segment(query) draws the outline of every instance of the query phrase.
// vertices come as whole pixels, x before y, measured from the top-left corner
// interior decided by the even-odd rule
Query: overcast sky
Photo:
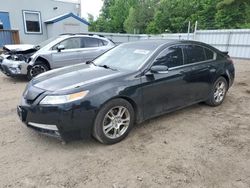
[[[87,13],[88,13],[92,14],[95,18],[99,15],[99,11],[101,10],[103,3],[103,1],[101,0],[81,0],[82,6],[82,16],[86,18],[87,18]]]
[[[81,1],[82,7],[82,16],[85,18],[87,18],[87,13],[93,14],[92,15],[96,18],[98,16],[103,4],[103,1],[101,0],[63,0],[61,1],[66,1],[77,2]]]

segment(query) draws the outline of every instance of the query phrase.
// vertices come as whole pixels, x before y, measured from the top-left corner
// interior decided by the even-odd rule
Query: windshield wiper
[[[92,61],[87,61],[86,64],[89,64],[87,65],[92,64],[95,66],[102,67],[106,69],[111,69],[109,70],[117,71],[117,69],[112,68],[107,65],[97,65]]]
[[[115,71],[117,71],[117,69],[109,67],[108,65],[97,65],[100,67],[104,67],[102,68],[109,69]]]
[[[87,61],[86,63],[87,65],[92,64],[95,66],[98,66],[92,61]]]

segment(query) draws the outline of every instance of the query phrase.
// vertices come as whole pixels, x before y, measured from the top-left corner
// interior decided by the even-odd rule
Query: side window
[[[206,56],[206,60],[213,60],[214,58],[214,52],[206,48],[204,48]]]
[[[221,54],[217,53],[216,56],[217,58],[215,59],[220,60],[224,60],[225,58],[226,57]]]
[[[185,60],[185,64],[189,64],[199,62],[204,61],[206,60],[204,51],[203,47],[198,46],[194,45],[185,45],[184,48]]]
[[[108,45],[108,41],[104,40],[101,40],[103,44],[103,46],[107,46]]]
[[[170,68],[179,66],[183,65],[183,59],[182,48],[178,46],[174,46],[176,47],[171,47],[161,52],[157,58],[155,63],[153,64],[156,65],[164,65],[169,67]]]
[[[99,47],[99,43],[98,39],[86,37],[82,40],[84,40],[84,47],[87,48]]]
[[[61,41],[61,45],[64,45],[65,49],[71,49],[80,48],[80,39],[78,38],[69,38],[71,39],[67,39],[62,42]]]
[[[104,42],[106,41],[99,39],[97,39],[99,47],[104,46],[105,46]]]
[[[66,49],[73,49],[80,48],[81,46],[81,42],[80,38],[70,38],[68,39],[67,39],[59,43],[52,48],[52,50],[56,50],[59,45],[63,45],[65,48]]]

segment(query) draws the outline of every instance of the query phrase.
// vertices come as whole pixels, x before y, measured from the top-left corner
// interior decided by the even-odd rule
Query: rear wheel
[[[30,80],[36,76],[40,74],[49,70],[49,67],[43,62],[40,61],[38,62],[31,67],[28,71],[27,76],[29,80]]]
[[[208,105],[213,106],[218,106],[223,103],[224,100],[226,96],[226,94],[228,90],[228,84],[225,78],[223,77],[219,77],[214,84],[212,91],[209,98],[206,102]]]
[[[134,110],[130,103],[123,99],[115,99],[110,101],[102,107],[97,116],[94,124],[93,135],[96,139],[102,143],[107,144],[114,144],[121,141],[122,140],[128,135],[133,126],[134,122]]]

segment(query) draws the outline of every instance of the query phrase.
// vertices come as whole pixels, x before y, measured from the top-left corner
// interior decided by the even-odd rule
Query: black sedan
[[[109,144],[117,143],[126,137],[135,124],[160,115],[169,112],[201,102],[205,102],[209,105],[214,106],[220,105],[224,100],[227,92],[233,83],[235,72],[233,63],[228,55],[204,43],[189,41],[148,40],[123,44],[107,52],[93,61],[86,63],[47,72],[38,76],[28,84],[23,94],[20,106],[18,106],[18,114],[23,122],[30,128],[44,134],[57,137],[67,141],[73,137],[78,137],[93,136],[102,143]]]

